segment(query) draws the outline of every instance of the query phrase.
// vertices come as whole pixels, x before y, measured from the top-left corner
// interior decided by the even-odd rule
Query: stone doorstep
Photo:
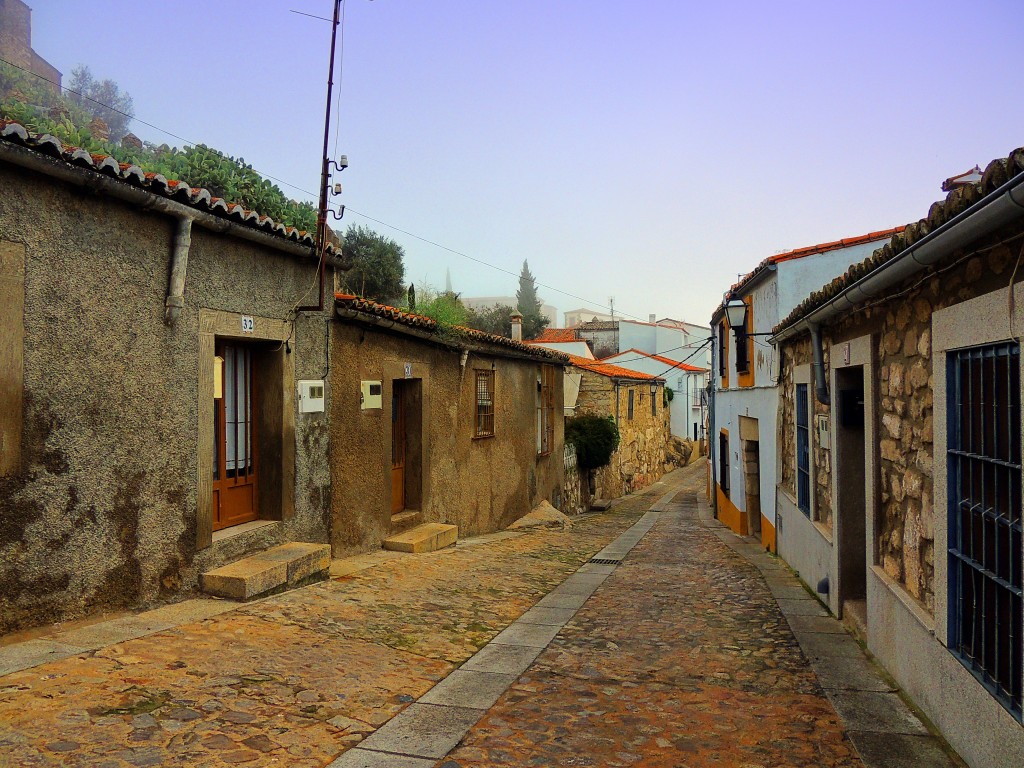
[[[201,587],[204,593],[237,600],[247,600],[284,587],[298,585],[317,574],[329,571],[331,560],[331,545],[299,542],[289,542],[201,574]]]
[[[439,523],[426,523],[401,533],[386,538],[382,543],[383,549],[409,553],[418,553],[431,552],[455,544],[458,537],[458,526]]]

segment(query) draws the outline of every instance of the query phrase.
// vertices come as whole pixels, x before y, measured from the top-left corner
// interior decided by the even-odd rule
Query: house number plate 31
[[[254,318],[251,316],[247,316],[243,315],[241,318],[241,331],[244,333],[254,333]]]

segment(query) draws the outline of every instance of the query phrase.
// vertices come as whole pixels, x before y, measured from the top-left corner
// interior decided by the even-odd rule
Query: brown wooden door
[[[217,342],[216,354],[222,361],[222,386],[221,397],[215,399],[213,511],[213,529],[217,530],[257,519],[257,437],[255,427],[254,412],[253,355],[250,347]]]
[[[394,381],[392,391],[392,443],[391,484],[392,494],[391,513],[396,514],[402,511],[406,506],[405,483],[406,440],[405,403],[405,391],[403,382]]]

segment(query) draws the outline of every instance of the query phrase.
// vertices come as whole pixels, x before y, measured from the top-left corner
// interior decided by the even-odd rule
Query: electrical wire
[[[198,146],[201,142],[196,142],[90,97],[77,91],[67,88],[56,82],[0,57],[0,62],[26,73],[57,87],[62,91],[74,94],[97,105],[113,111],[134,121],[192,146]],[[503,273],[518,278],[520,274],[475,257],[361,212],[345,205],[344,210],[432,246]],[[591,307],[616,311],[611,305],[592,301],[586,298],[544,283],[536,282],[537,286],[570,298],[576,299]],[[252,170],[263,177],[315,198],[317,193],[266,173],[250,165]],[[637,320],[644,321],[641,316],[618,310],[619,315]],[[221,151],[202,145],[209,151],[226,159],[232,159]],[[291,11],[304,16],[319,17],[297,11]],[[344,43],[344,29],[342,25],[342,54]],[[328,206],[333,210],[341,210],[340,206]],[[343,70],[339,69],[339,81]],[[340,115],[340,97],[338,101]],[[336,132],[335,145],[336,150],[337,138]]]

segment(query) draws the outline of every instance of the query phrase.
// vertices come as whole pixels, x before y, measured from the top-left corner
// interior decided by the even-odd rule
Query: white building
[[[715,336],[712,375],[714,383],[709,433],[714,474],[711,488],[719,519],[739,534],[759,535],[763,546],[776,551],[777,418],[779,405],[778,378],[779,363],[775,349],[767,341],[774,327],[813,291],[845,272],[852,264],[861,262],[902,227],[808,247],[767,258],[731,288],[725,299],[742,299],[747,308],[745,328],[741,328],[739,337],[730,327],[722,304],[712,315],[712,327]]]

